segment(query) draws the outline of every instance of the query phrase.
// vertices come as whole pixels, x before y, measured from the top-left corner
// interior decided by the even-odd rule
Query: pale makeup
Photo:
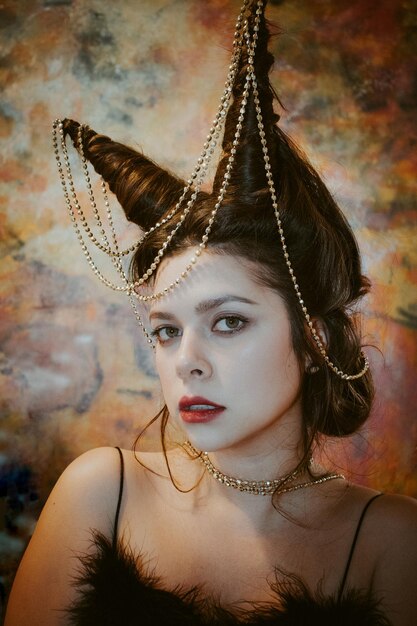
[[[192,272],[180,286],[152,305],[150,312],[150,322],[157,341],[156,364],[161,383],[163,395],[171,416],[176,420],[194,446],[207,451],[241,449],[265,452],[265,446],[273,448],[283,435],[294,438],[294,445],[299,441],[301,418],[300,395],[301,376],[300,369],[292,344],[290,324],[284,301],[278,293],[256,282],[249,271],[249,261],[224,254],[216,254],[207,250],[202,254]],[[174,281],[188,261],[190,250],[163,260],[153,289],[158,292]],[[202,420],[189,422],[180,409],[182,399],[202,397],[222,408],[206,420],[201,407]]]

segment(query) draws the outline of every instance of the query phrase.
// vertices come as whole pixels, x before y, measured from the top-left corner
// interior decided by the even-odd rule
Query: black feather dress
[[[291,576],[286,583],[278,582],[270,586],[277,597],[277,603],[261,603],[248,607],[237,607],[232,612],[223,608],[213,600],[205,597],[198,588],[166,590],[155,576],[138,563],[137,557],[119,542],[114,546],[112,542],[99,533],[94,533],[94,540],[98,552],[81,559],[81,571],[76,583],[79,590],[78,600],[69,608],[70,624],[76,626],[274,626],[389,626],[390,622],[383,614],[378,602],[371,592],[353,589],[346,590],[343,595],[325,596],[318,590],[313,594],[300,579]]]
[[[251,604],[246,601],[227,610],[212,598],[205,596],[202,590],[197,587],[186,589],[182,588],[166,589],[161,580],[151,572],[144,555],[136,555],[118,537],[118,522],[124,482],[124,462],[122,452],[118,449],[121,462],[120,486],[112,540],[99,533],[93,531],[94,551],[80,558],[79,574],[74,583],[78,589],[77,598],[67,610],[67,622],[73,626],[332,626],[390,626],[390,622],[383,613],[379,601],[370,590],[345,588],[347,576],[361,526],[370,504],[382,494],[375,496],[368,501],[359,520],[342,581],[336,594],[327,596],[322,593],[319,585],[314,593],[298,576],[288,575],[282,583],[282,576],[276,576],[276,582],[270,585],[272,593],[276,598],[276,602]]]

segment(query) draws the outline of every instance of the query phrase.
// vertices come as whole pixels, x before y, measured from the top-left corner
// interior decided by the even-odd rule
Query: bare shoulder
[[[372,505],[367,515],[368,521],[368,531],[381,539],[379,541],[391,539],[384,547],[384,551],[395,550],[396,542],[391,541],[394,537],[402,544],[409,539],[414,539],[417,553],[417,500],[407,496],[390,494],[382,494]]]
[[[98,448],[85,453],[73,461],[60,476],[47,501],[36,526],[35,531],[20,564],[10,596],[6,618],[6,625],[18,626],[29,623],[38,623],[44,626],[56,625],[56,613],[68,606],[74,597],[75,591],[72,583],[78,567],[77,557],[90,551],[93,547],[91,530],[97,530],[110,537],[114,520],[120,481],[120,459],[117,450],[113,448]]]
[[[119,487],[120,477],[120,460],[118,452],[115,448],[103,447],[90,450],[77,458],[66,468],[59,478],[44,508],[43,515],[50,516],[54,511],[66,513],[70,509],[76,512],[79,527],[92,527],[105,532],[110,513],[114,509]]]
[[[386,531],[388,520],[392,528],[405,528],[416,529],[417,511],[417,500],[411,497],[403,495],[385,493],[356,484],[350,483],[344,493],[344,502],[348,510],[364,511],[366,515],[366,525],[374,532],[379,530]]]
[[[405,543],[409,541],[417,549],[417,500],[407,496],[383,493],[356,485],[350,485],[347,503],[349,510],[355,510],[358,522],[362,512],[363,522],[360,528],[361,541],[371,548],[379,559],[398,550],[402,550]]]
[[[72,487],[96,489],[100,491],[105,491],[105,486],[109,487],[109,482],[115,485],[119,483],[120,469],[120,456],[117,448],[107,447],[100,447],[89,450],[78,457],[68,465],[58,480],[56,486],[60,489],[71,489]]]
[[[367,515],[367,540],[373,545],[380,564],[381,575],[385,575],[384,570],[384,563],[391,572],[396,568],[404,574],[409,571],[414,577],[417,573],[417,500],[403,495],[384,494],[373,503]]]
[[[372,503],[368,513],[364,539],[370,546],[375,558],[375,565],[373,582],[374,587],[379,596],[383,598],[384,607],[394,626],[411,626],[417,623],[417,597],[415,593],[415,581],[417,573],[417,501],[406,496],[385,494]]]
[[[378,505],[380,513],[388,516],[393,523],[409,525],[411,523],[412,527],[416,530],[417,514],[417,500],[408,496],[393,494],[383,494],[379,501]]]

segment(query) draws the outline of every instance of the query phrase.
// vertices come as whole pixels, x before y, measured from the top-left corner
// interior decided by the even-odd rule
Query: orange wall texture
[[[223,89],[234,24],[240,5],[236,0],[17,0],[5,0],[0,7],[1,62],[0,67],[0,234],[1,255],[0,354],[1,449],[0,460],[0,586],[6,589],[43,502],[60,472],[70,460],[88,448],[104,444],[131,447],[137,431],[160,407],[160,395],[151,355],[137,327],[128,303],[97,282],[81,253],[67,216],[52,149],[51,126],[55,117],[72,117],[143,151],[187,179],[196,162]],[[271,1],[267,14],[284,32],[272,42],[277,59],[272,79],[285,107],[281,124],[306,150],[346,212],[358,238],[374,289],[363,305],[365,338],[374,348],[366,349],[375,373],[377,396],[372,416],[363,432],[344,442],[329,442],[323,454],[359,481],[379,489],[417,496],[416,343],[417,334],[416,149],[417,90],[416,51],[417,7],[407,0],[307,0]],[[125,242],[135,234],[120,221],[119,232]],[[157,445],[151,433],[147,445]]]

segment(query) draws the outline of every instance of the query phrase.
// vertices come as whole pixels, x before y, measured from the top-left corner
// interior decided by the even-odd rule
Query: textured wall
[[[139,427],[158,407],[159,393],[150,358],[127,303],[96,282],[80,252],[66,214],[51,146],[51,121],[56,117],[73,117],[141,149],[187,178],[199,153],[222,89],[234,22],[240,3],[235,0],[6,0],[0,4],[1,64],[0,141],[0,231],[1,235],[0,384],[1,409],[0,504],[0,555],[4,585],[17,562],[41,505],[64,465],[87,448],[104,444],[130,446]],[[274,41],[277,60],[273,81],[284,102],[283,125],[304,146],[342,204],[359,239],[374,291],[364,304],[364,327],[368,341],[381,349],[368,352],[375,369],[378,396],[369,426],[349,444],[328,446],[330,457],[344,465],[347,459],[357,479],[373,486],[417,496],[416,457],[417,426],[416,417],[417,258],[415,197],[417,168],[416,133],[416,5],[407,0],[283,1],[270,3],[269,17],[283,26],[285,34]],[[121,226],[126,242],[133,234]]]

